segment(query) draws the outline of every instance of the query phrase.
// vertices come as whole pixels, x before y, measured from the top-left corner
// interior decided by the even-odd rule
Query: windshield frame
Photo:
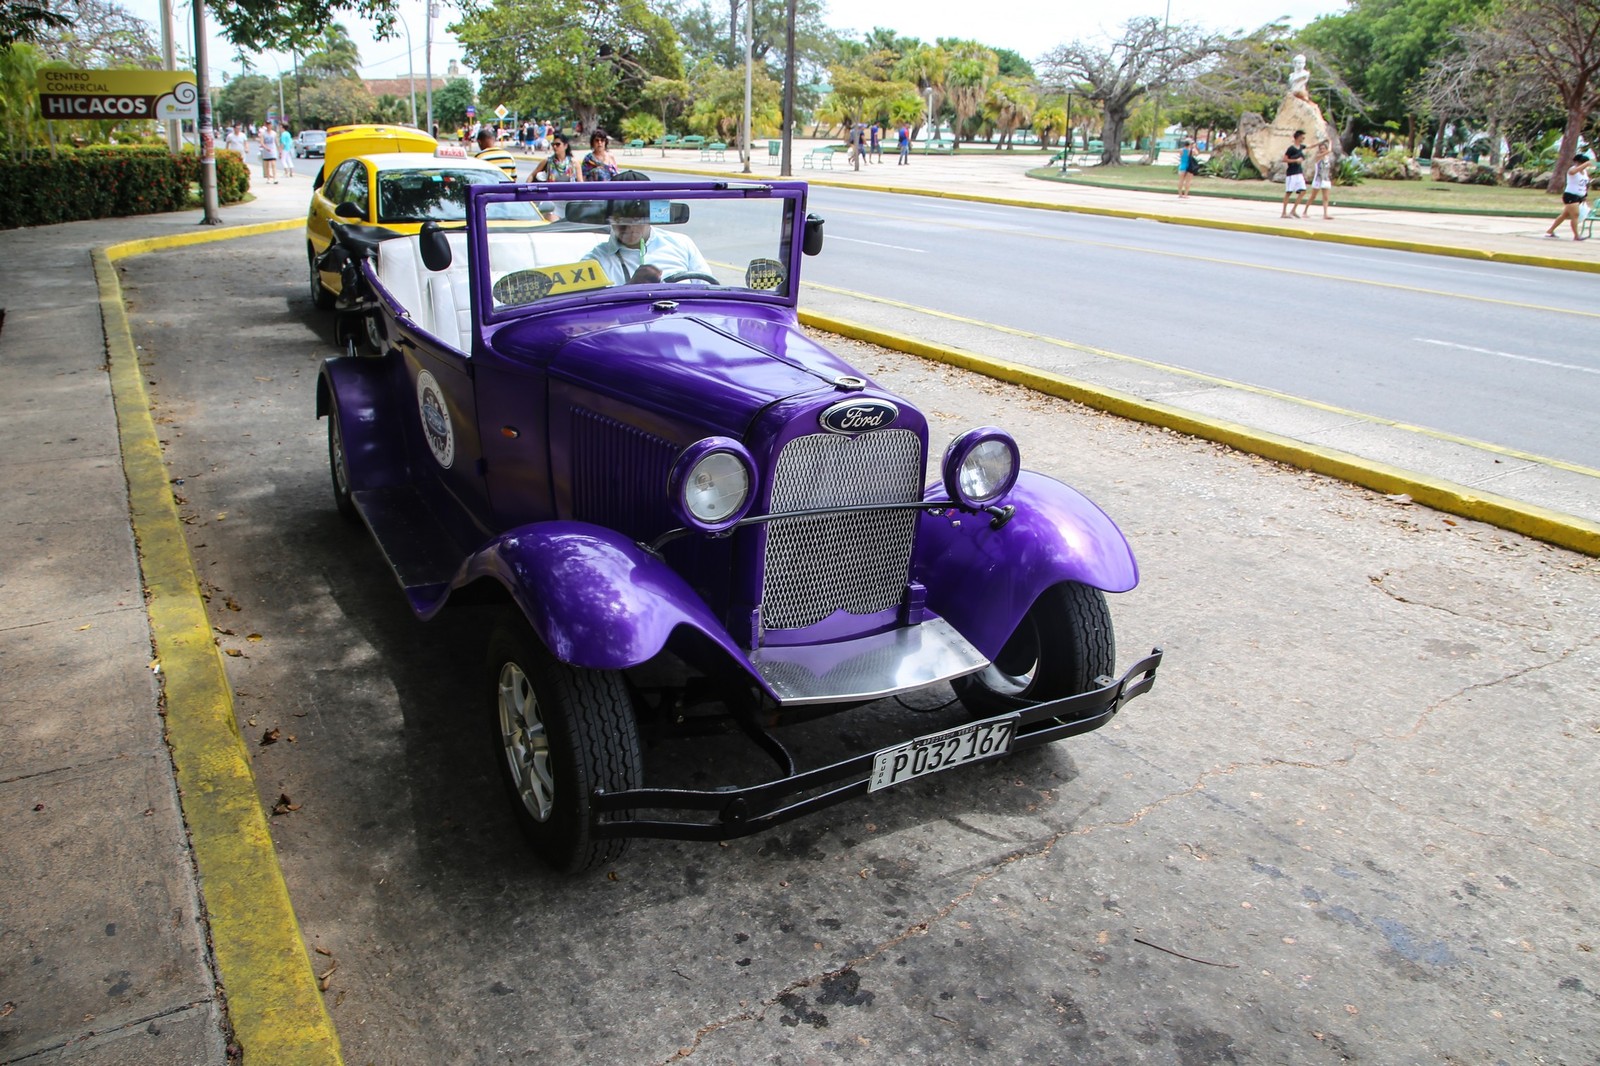
[[[516,319],[608,303],[646,304],[666,298],[678,302],[709,299],[795,308],[798,304],[807,184],[793,181],[643,181],[592,183],[512,183],[469,186],[468,236],[472,265],[470,283],[475,318],[483,328]],[[488,252],[489,210],[492,205],[514,202],[670,199],[691,204],[696,201],[757,199],[784,202],[784,228],[780,245],[789,279],[788,292],[779,294],[743,288],[666,283],[617,285],[496,309],[490,291],[490,262]],[[608,228],[599,225],[593,230],[597,243],[605,239]],[[509,224],[494,220],[496,233]]]

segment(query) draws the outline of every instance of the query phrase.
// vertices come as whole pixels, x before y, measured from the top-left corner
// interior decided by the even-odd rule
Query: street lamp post
[[[428,0],[427,9],[425,41],[425,86],[427,121],[426,132],[432,135],[434,131],[433,89],[433,81],[431,73],[431,57],[432,23],[438,12],[437,0]]]
[[[414,128],[417,123],[416,93],[414,71],[414,49],[409,30],[409,26],[402,13],[396,10],[396,14],[399,18],[405,31],[408,45],[408,73],[410,84],[410,104],[411,124]]]
[[[934,128],[934,88],[930,85],[926,90],[928,104],[927,111],[927,120],[925,134],[925,140],[932,140],[936,139],[936,132]]]
[[[1062,174],[1066,174],[1068,167],[1068,161],[1072,145],[1072,92],[1069,88],[1066,92],[1066,124],[1062,155]]]

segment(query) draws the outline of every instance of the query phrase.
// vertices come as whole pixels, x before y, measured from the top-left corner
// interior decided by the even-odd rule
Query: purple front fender
[[[1131,550],[1120,530],[1096,505],[1074,489],[1039,474],[1023,471],[1004,504],[1016,507],[1012,518],[996,530],[987,514],[922,515],[917,532],[913,574],[927,589],[927,606],[948,621],[985,656],[994,658],[1041,592],[1059,582],[1074,581],[1108,592],[1127,592],[1138,583],[1138,569]],[[929,489],[928,498],[945,499],[942,486]]]
[[[546,647],[560,660],[584,668],[614,670],[638,665],[660,653],[676,626],[687,625],[703,633],[748,670],[747,655],[734,643],[700,597],[667,564],[621,534],[599,526],[573,521],[550,521],[523,526],[501,535],[469,559],[455,585],[461,586],[483,577],[493,577],[507,588]]]

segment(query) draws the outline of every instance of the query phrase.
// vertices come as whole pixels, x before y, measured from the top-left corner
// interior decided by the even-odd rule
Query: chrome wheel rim
[[[516,663],[508,662],[501,667],[498,686],[498,712],[503,749],[517,794],[528,813],[538,822],[547,822],[551,815],[554,799],[554,781],[551,773],[548,735],[539,712],[538,701],[527,676]]]
[[[314,255],[308,257],[309,273],[309,292],[314,303],[320,299],[323,291],[319,273]]]
[[[364,325],[367,343],[373,352],[383,353],[385,345],[385,336],[379,324],[376,314],[372,313],[364,316]]]
[[[1039,667],[1039,640],[1036,630],[1029,619],[1025,619],[990,665],[978,675],[986,687],[999,694],[1014,697],[1024,696],[1034,683]]]

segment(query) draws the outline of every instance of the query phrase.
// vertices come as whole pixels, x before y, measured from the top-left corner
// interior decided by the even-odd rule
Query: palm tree
[[[953,140],[959,145],[961,133],[973,116],[978,113],[986,94],[989,83],[998,74],[998,58],[991,49],[974,41],[959,41],[949,48],[950,58],[946,81],[950,102],[956,117]]]
[[[309,41],[303,67],[306,73],[313,77],[355,78],[359,76],[360,56],[359,49],[342,24],[333,23],[319,35]]]
[[[996,145],[997,151],[1003,143],[1009,150],[1011,137],[1014,130],[1029,123],[1038,105],[1038,101],[1031,83],[1022,79],[1002,76],[990,81],[983,105],[983,114],[1001,133]]]
[[[929,120],[932,127],[928,132],[929,137],[936,127],[939,107],[945,94],[946,77],[949,65],[949,56],[942,47],[922,44],[902,58],[895,70],[895,76],[914,83],[922,95],[933,89]]]

